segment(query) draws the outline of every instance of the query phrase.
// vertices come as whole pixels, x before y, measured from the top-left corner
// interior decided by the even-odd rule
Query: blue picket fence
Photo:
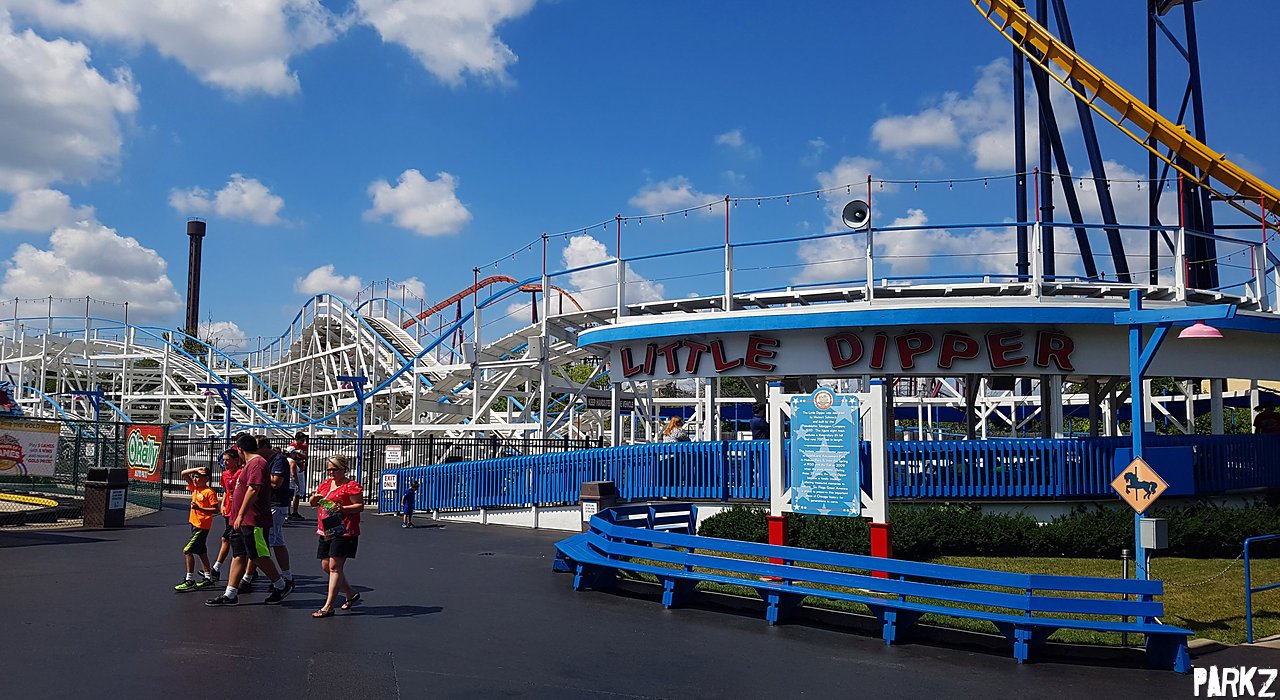
[[[383,470],[383,474],[397,474],[397,490],[379,492],[379,510],[395,511],[410,481],[420,481],[416,507],[421,510],[450,510],[576,503],[583,481],[613,480],[624,500],[666,498],[687,500],[768,501],[768,441],[720,441],[646,444]],[[1113,496],[1110,484],[1118,468],[1116,451],[1130,446],[1128,437],[1108,438],[1012,439],[929,441],[891,441],[886,444],[890,499],[1027,499],[1104,498]],[[1202,495],[1280,485],[1280,436],[1233,435],[1229,436],[1193,435],[1189,436],[1147,436],[1147,447],[1187,447],[1192,452],[1195,493]],[[868,448],[864,442],[863,464],[869,464]]]

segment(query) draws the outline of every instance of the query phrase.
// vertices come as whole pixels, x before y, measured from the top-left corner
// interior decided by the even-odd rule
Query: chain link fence
[[[104,421],[56,420],[22,418],[0,420],[0,527],[48,525],[78,525],[81,518],[85,484],[91,469],[127,469],[127,431],[130,424]],[[131,517],[154,512],[160,508],[162,492],[160,483],[131,481],[128,488],[126,514]],[[51,440],[55,434],[56,445],[51,454],[44,454],[45,440]],[[25,440],[24,435],[48,436],[32,443]]]

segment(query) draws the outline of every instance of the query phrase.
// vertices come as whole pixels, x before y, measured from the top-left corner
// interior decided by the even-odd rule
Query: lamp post
[[[222,398],[224,405],[224,450],[229,449],[231,442],[231,406],[232,392],[235,388],[231,383],[197,383],[197,388],[204,389],[207,395],[215,395],[211,391]]]
[[[98,385],[93,390],[72,390],[64,393],[72,396],[89,398],[93,411],[93,415],[95,439],[94,443],[95,449],[95,467],[101,467],[101,451],[100,406],[105,394]]]
[[[364,387],[368,378],[362,375],[355,376],[340,375],[336,377],[338,381],[349,384],[355,393],[357,404],[357,445],[355,471],[357,483],[361,483],[363,450],[364,402],[366,398]]]
[[[1238,308],[1233,304],[1227,304],[1143,310],[1141,291],[1133,288],[1129,293],[1129,311],[1115,313],[1114,324],[1129,326],[1129,365],[1130,375],[1132,458],[1137,459],[1143,456],[1143,444],[1145,401],[1142,385],[1144,375],[1173,323],[1195,322],[1179,333],[1179,339],[1221,338],[1221,333],[1203,322],[1207,320],[1232,319]],[[1135,579],[1148,579],[1149,550],[1143,546],[1140,527],[1145,516],[1142,512],[1135,512]],[[1142,337],[1142,326],[1153,326],[1152,334],[1144,344]]]

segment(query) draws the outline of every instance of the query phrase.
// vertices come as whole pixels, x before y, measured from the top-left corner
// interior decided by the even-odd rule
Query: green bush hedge
[[[1026,513],[985,513],[976,505],[896,505],[889,507],[895,556],[918,561],[944,555],[969,556],[1013,556],[1118,558],[1121,548],[1133,548],[1133,515],[1125,508],[1081,507],[1042,526]],[[1169,548],[1161,553],[1166,556],[1205,557],[1237,557],[1246,536],[1280,533],[1280,508],[1259,502],[1243,507],[1223,507],[1204,502],[1177,507],[1156,508],[1148,515],[1169,519]],[[864,554],[869,551],[869,533],[866,519],[792,514],[788,518],[788,543],[796,547]],[[714,537],[759,542],[767,542],[766,510],[758,507],[739,505],[705,520],[698,534]]]

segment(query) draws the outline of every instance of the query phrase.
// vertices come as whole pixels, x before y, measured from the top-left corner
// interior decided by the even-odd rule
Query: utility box
[[[93,468],[88,470],[84,486],[83,518],[85,528],[119,528],[124,527],[128,486],[128,472],[124,469]]]
[[[1142,546],[1146,549],[1164,549],[1168,547],[1168,523],[1166,518],[1141,518],[1140,523],[1140,539]]]
[[[617,504],[618,495],[614,481],[593,481],[583,483],[580,490],[580,498],[582,510],[582,532],[588,531],[591,517],[605,508],[611,507]]]

